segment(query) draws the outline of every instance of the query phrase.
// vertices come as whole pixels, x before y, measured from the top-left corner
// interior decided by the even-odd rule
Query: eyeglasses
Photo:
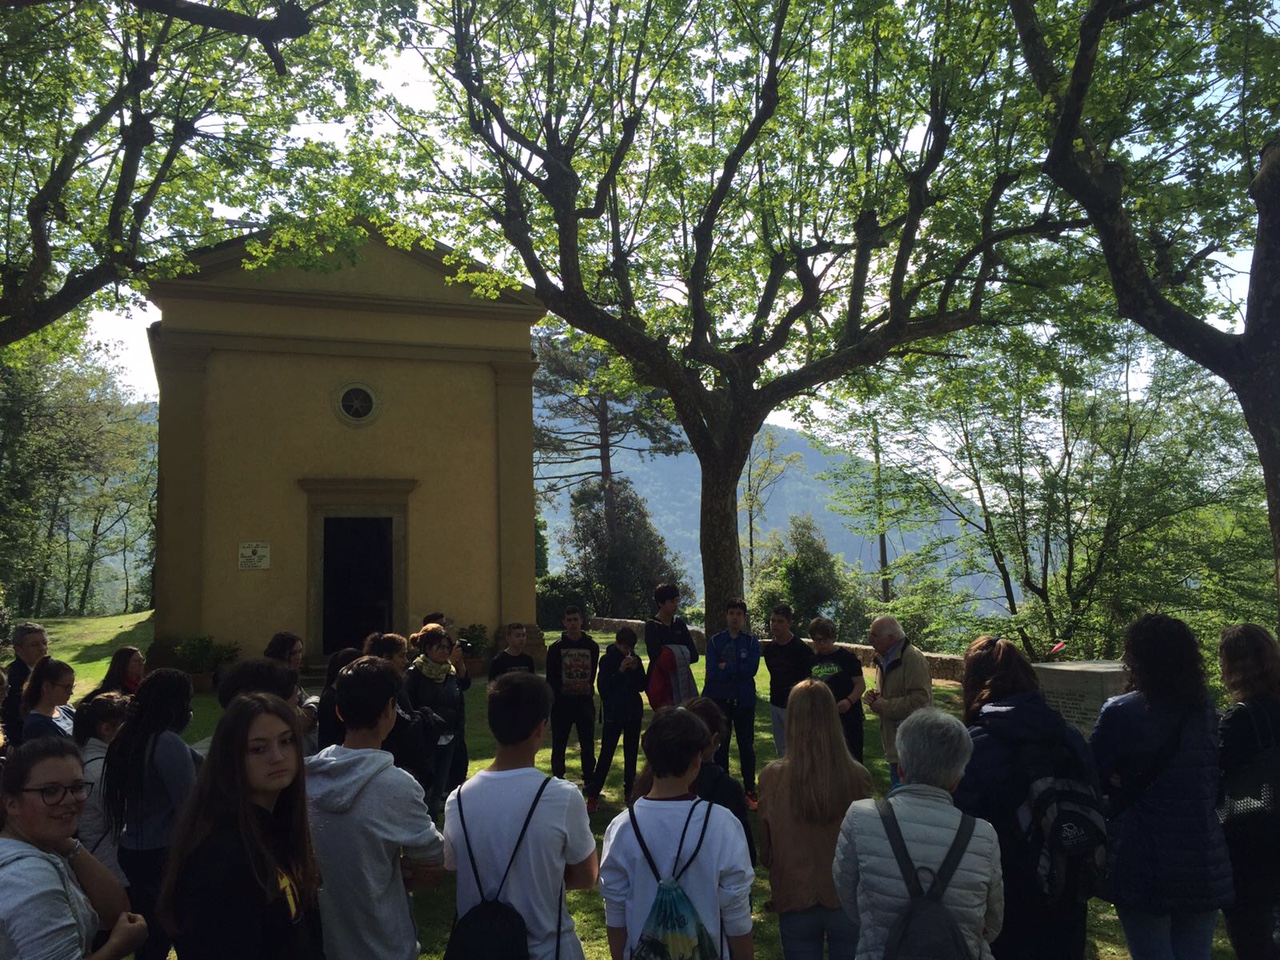
[[[71,691],[75,685],[75,680],[62,683],[50,683],[49,685],[65,689]]]
[[[31,788],[25,788],[19,791],[23,793],[38,793],[43,801],[48,806],[55,806],[63,802],[68,793],[75,801],[80,802],[87,800],[92,790],[93,783],[79,781],[70,785],[52,784],[41,787]]]

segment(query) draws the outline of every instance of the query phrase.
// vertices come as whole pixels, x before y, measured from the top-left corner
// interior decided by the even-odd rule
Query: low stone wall
[[[643,644],[645,620],[598,618],[592,618],[587,624],[587,632],[591,633],[597,640],[604,642],[612,642],[617,632],[621,627],[628,626],[635,630],[638,640]],[[689,630],[698,650],[705,653],[706,647],[706,638],[703,630],[690,626]]]
[[[1113,661],[1034,663],[1047,701],[1088,738],[1104,700],[1123,692],[1125,681],[1123,665]],[[960,683],[963,676],[963,658],[959,656],[924,652],[933,680]],[[603,645],[607,645],[621,626],[629,626],[643,639],[644,621],[601,618],[592,618],[587,625],[587,632]],[[540,669],[544,668],[546,644],[556,639],[558,635],[544,635],[530,624],[527,650],[535,659]],[[841,644],[856,654],[865,669],[873,665],[874,650],[871,646],[862,644]],[[704,631],[691,627],[690,631],[699,650],[705,653],[706,645]],[[773,641],[764,638],[761,642],[762,649]]]

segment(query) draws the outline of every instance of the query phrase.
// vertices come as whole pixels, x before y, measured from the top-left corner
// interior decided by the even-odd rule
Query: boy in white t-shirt
[[[650,791],[632,805],[637,825],[655,864],[665,878],[680,874],[679,883],[713,942],[733,960],[753,960],[750,890],[755,877],[740,823],[727,808],[698,799],[689,789],[702,767],[702,753],[712,739],[706,724],[690,710],[669,706],[658,711],[642,739],[642,747],[655,779]],[[629,812],[623,811],[611,823],[605,832],[599,882],[605,902],[607,932],[612,960],[626,960],[639,940],[659,885],[636,837]],[[696,855],[692,857],[705,821],[706,831]]]
[[[445,807],[445,868],[457,871],[456,913],[461,917],[481,900],[458,815],[458,797],[462,795],[470,845],[486,896],[492,897],[500,884],[527,812],[547,776],[535,767],[535,758],[545,739],[553,697],[552,689],[544,679],[529,673],[508,673],[499,677],[488,690],[488,723],[497,743],[494,762],[451,793]],[[526,923],[530,960],[553,960],[557,955],[555,931],[560,930],[559,960],[583,960],[583,950],[564,900],[564,890],[594,887],[598,872],[596,846],[583,797],[576,787],[563,780],[553,778],[541,796],[499,898],[519,912]]]

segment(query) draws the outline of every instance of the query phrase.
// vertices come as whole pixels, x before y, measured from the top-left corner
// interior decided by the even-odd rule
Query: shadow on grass
[[[133,646],[145,651],[153,641],[154,630],[152,618],[147,612],[99,618],[55,618],[42,621],[53,642],[51,652],[70,663],[81,665],[94,665],[104,672],[112,654],[122,646]],[[119,629],[126,623],[128,628]]]
[[[132,646],[145,651],[152,641],[153,635],[152,623],[148,620],[136,624],[128,630],[120,631],[110,638],[84,645],[72,658],[72,663],[85,663],[108,659],[118,649],[123,646]]]

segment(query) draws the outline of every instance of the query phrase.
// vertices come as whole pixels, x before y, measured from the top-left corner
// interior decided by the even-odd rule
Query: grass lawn
[[[44,621],[51,635],[50,654],[71,663],[76,669],[77,695],[85,693],[103,677],[112,652],[123,644],[147,648],[153,629],[146,613],[111,617]],[[415,895],[415,908],[425,958],[441,958],[454,912],[454,888],[452,879],[446,879],[438,890]],[[596,891],[570,891],[567,901],[589,960],[609,960],[602,899]],[[1095,899],[1090,906],[1088,957],[1116,960],[1129,956],[1113,906]],[[762,866],[758,870],[753,895],[755,955],[763,960],[781,960],[777,915],[762,908],[770,896],[768,873]],[[477,683],[468,694],[467,739],[472,773],[486,766],[493,753],[494,743],[484,715],[483,684]],[[622,794],[622,759],[619,745],[598,811],[592,818],[593,829],[600,838],[611,819],[624,809]],[[767,700],[768,673],[762,668],[756,682],[761,695],[755,723],[758,769],[775,758]],[[878,721],[868,712],[865,735],[865,758],[879,796],[888,788],[888,773],[880,743]],[[212,693],[196,696],[193,721],[183,736],[192,744],[210,735],[221,711]],[[938,681],[934,686],[934,703],[941,708],[959,713],[959,685]],[[1234,956],[1220,921],[1212,960],[1231,960]],[[567,759],[567,776],[581,782],[578,752],[572,740]],[[539,767],[550,772],[550,743],[538,755]],[[736,747],[731,750],[731,772],[740,777]],[[693,668],[701,682],[702,661]]]

